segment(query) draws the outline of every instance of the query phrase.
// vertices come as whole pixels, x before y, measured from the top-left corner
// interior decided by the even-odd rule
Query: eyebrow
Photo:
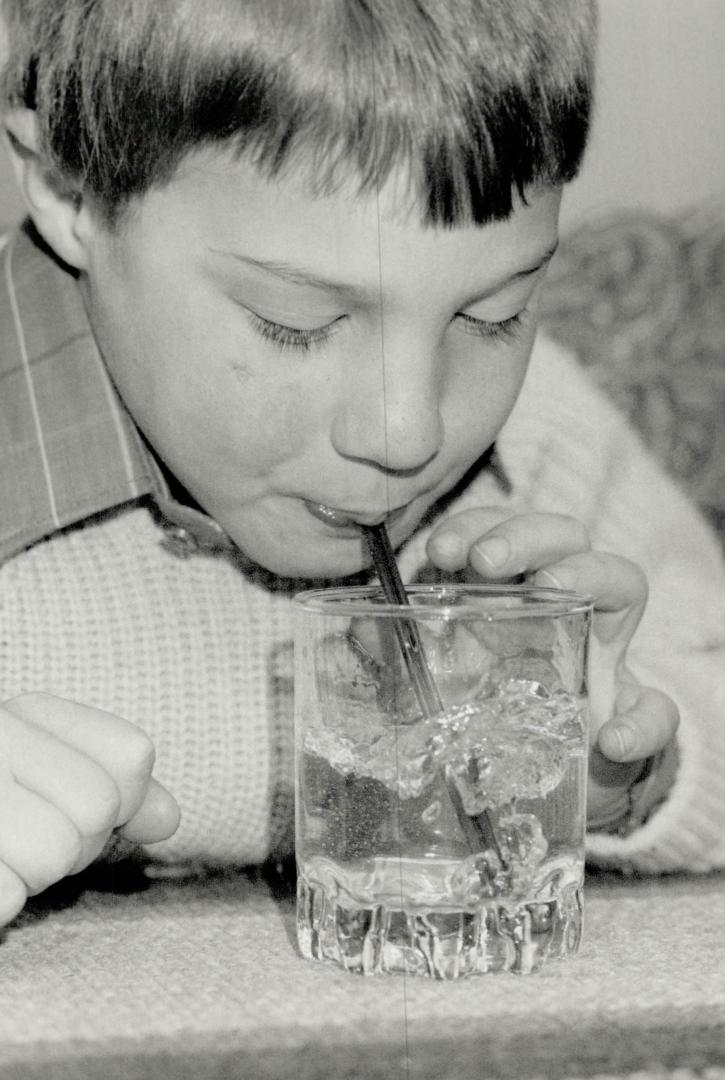
[[[557,241],[543,252],[533,263],[526,268],[515,272],[495,283],[479,295],[478,299],[485,299],[494,295],[509,285],[533,275],[548,265],[559,247],[559,242],[557,238]]]
[[[314,288],[342,295],[360,292],[359,286],[326,278],[302,266],[295,266],[285,263],[254,258],[233,252],[213,248],[209,249],[215,254],[230,258],[295,285]],[[531,276],[547,265],[557,251],[559,244],[559,240],[539,256],[533,264],[527,268],[515,272],[506,278],[494,284],[479,297],[481,299],[492,295],[508,285]]]
[[[505,284],[509,281],[514,281],[531,275],[537,272],[549,263],[559,248],[559,240],[557,239],[555,243],[548,248],[537,260],[535,263],[528,268],[517,272],[510,277]]]
[[[297,285],[316,288],[330,292],[343,293],[349,293],[358,290],[355,285],[343,283],[326,278],[302,266],[294,266],[284,263],[254,258],[237,253],[211,248],[212,252],[242,263],[252,268],[272,275],[284,281]]]

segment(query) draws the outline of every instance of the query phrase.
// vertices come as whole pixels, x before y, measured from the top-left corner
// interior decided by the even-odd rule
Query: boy
[[[688,534],[695,574],[723,575],[712,538],[571,364],[544,343],[531,360],[537,296],[555,245],[561,187],[575,174],[584,147],[590,102],[594,17],[590,3],[486,0],[336,0],[4,0],[11,50],[5,79],[7,131],[32,222],[5,249],[2,445],[3,755],[0,826],[0,917],[7,922],[30,895],[97,858],[114,830],[164,862],[254,863],[285,847],[290,815],[289,598],[303,584],[370,573],[358,523],[386,520],[408,578],[433,571],[497,580],[518,576],[576,588],[597,598],[590,812],[596,858],[655,869],[713,864],[707,828],[681,852],[676,841],[691,832],[692,758],[685,757],[669,801],[677,710],[667,694],[637,683],[623,660],[647,600],[644,574],[626,557],[591,550],[592,540],[640,553],[665,578],[681,569],[658,546],[666,527]],[[698,577],[687,594],[661,585],[637,653],[641,670],[691,704],[658,634],[672,607],[710,603]],[[630,524],[626,499],[654,476],[655,498]],[[490,462],[498,442],[512,491],[507,494]],[[601,475],[620,449],[620,475]]]

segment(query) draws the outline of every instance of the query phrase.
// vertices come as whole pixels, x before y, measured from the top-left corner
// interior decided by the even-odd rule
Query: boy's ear
[[[16,177],[35,227],[53,251],[67,264],[79,270],[86,268],[85,230],[87,211],[79,185],[61,173],[41,148],[36,115],[31,109],[17,108],[5,114],[4,120],[10,157]]]

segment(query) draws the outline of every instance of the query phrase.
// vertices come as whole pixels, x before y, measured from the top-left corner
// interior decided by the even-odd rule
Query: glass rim
[[[524,617],[539,618],[583,614],[593,611],[593,597],[570,590],[521,584],[469,584],[454,583],[406,585],[406,593],[412,602],[404,605],[387,602],[381,585],[323,587],[301,591],[292,599],[298,609],[307,613],[330,616],[373,615],[377,617],[413,617],[417,620],[454,618],[497,621]],[[459,600],[465,594],[493,601],[485,610]],[[415,603],[416,597],[437,596],[443,601],[434,607]],[[513,599],[530,601],[530,606],[506,604]],[[451,603],[445,604],[446,595],[451,596]],[[370,601],[374,596],[377,602],[371,605]]]

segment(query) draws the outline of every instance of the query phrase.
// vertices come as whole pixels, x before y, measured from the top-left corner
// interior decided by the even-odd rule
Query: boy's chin
[[[318,546],[301,545],[296,549],[277,550],[271,545],[265,545],[264,549],[257,552],[248,547],[241,549],[244,555],[267,572],[284,578],[320,581],[336,581],[342,578],[352,577],[370,569],[370,559],[362,537],[359,542],[355,541],[328,543],[321,542]]]

